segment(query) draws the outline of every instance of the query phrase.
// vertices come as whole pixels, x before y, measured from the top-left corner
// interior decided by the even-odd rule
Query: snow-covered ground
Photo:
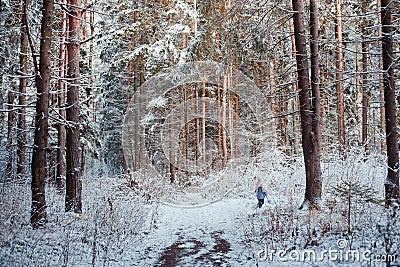
[[[209,205],[193,208],[183,208],[164,205],[163,204],[155,206],[150,214],[151,222],[147,224],[148,228],[142,233],[137,243],[132,246],[132,254],[134,266],[231,266],[234,262],[238,265],[245,265],[254,262],[248,266],[254,266],[255,262],[254,256],[248,250],[243,242],[243,219],[248,217],[249,213],[253,211],[256,204],[255,200],[236,198],[238,199],[227,198]]]
[[[158,203],[131,189],[129,181],[120,177],[85,176],[83,180],[83,194],[84,212],[80,215],[63,212],[63,195],[52,186],[47,186],[48,220],[46,228],[33,231],[29,225],[30,207],[30,187],[28,183],[18,184],[13,183],[1,184],[0,204],[2,208],[0,215],[0,266],[305,266],[386,266],[376,256],[395,255],[393,266],[399,266],[400,234],[400,218],[398,210],[386,211],[380,206],[355,195],[351,197],[350,214],[348,198],[334,192],[333,188],[345,181],[355,181],[363,188],[377,191],[374,196],[378,199],[382,198],[385,167],[379,155],[372,155],[365,161],[361,154],[354,153],[345,160],[330,158],[322,166],[324,181],[324,202],[321,211],[298,210],[304,193],[304,174],[301,159],[277,155],[267,163],[263,159],[247,167],[248,172],[245,177],[239,177],[241,182],[222,199],[211,204],[190,208]],[[257,201],[253,192],[254,176],[263,176],[274,204],[264,206],[261,210],[254,209]],[[358,254],[362,259],[345,258],[349,251]],[[363,258],[365,253],[371,253]]]

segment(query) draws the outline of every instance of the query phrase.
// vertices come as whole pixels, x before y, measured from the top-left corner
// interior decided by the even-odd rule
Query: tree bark
[[[362,47],[362,139],[361,141],[366,153],[368,150],[367,136],[368,134],[368,111],[369,101],[368,90],[367,85],[368,87],[368,80],[367,73],[368,69],[367,64],[368,64],[367,60],[367,51],[366,34],[366,20],[365,16],[366,16],[367,5],[366,0],[363,0],[362,5],[362,11],[363,15],[362,24],[362,32],[363,36]]]
[[[134,170],[136,171],[141,168],[141,145],[139,131],[139,123],[140,119],[137,113],[135,113],[134,118],[134,145],[135,149],[134,154],[135,152],[134,163]],[[135,58],[133,66],[133,73],[134,93],[135,95],[134,100],[134,104],[139,104],[140,98],[140,89],[141,83],[139,65],[139,58]],[[133,34],[133,48],[137,48],[139,44],[139,39],[138,32],[135,31]],[[136,11],[134,11],[133,17],[133,21],[135,24],[138,20]]]
[[[319,158],[314,155],[315,151],[320,147],[314,147],[312,142],[316,140],[315,134],[313,132],[313,122],[315,115],[312,110],[310,98],[310,88],[308,60],[307,56],[305,31],[304,22],[304,15],[303,0],[292,0],[294,14],[293,14],[295,41],[296,51],[297,49],[296,58],[299,90],[300,110],[303,154],[304,158],[306,175],[306,188],[304,201],[300,208],[306,206],[319,208],[319,206],[321,195],[321,178],[319,170]]]
[[[65,42],[66,42],[67,28],[67,21],[66,14],[64,10],[62,10],[62,18],[60,26],[61,33],[60,37],[59,60],[59,77],[58,86],[59,90],[58,95],[58,104],[60,120],[62,121],[66,119],[65,102],[65,93],[66,85],[63,79],[65,76],[66,64],[68,55],[67,54]],[[66,158],[65,160],[66,152],[66,130],[64,122],[58,122],[58,139],[57,162],[57,166],[56,185],[58,188],[62,188],[66,174]],[[62,4],[65,5],[66,0],[62,0]]]
[[[36,107],[35,124],[34,143],[31,166],[32,178],[31,188],[32,192],[31,224],[34,229],[45,224],[46,220],[45,182],[47,173],[46,170],[46,153],[48,142],[48,112],[49,96],[51,73],[50,66],[51,68],[51,48],[52,26],[54,14],[54,0],[43,0],[43,6],[41,28],[40,55],[39,71],[36,75],[37,98]]]
[[[290,146],[289,140],[288,123],[288,116],[283,114],[288,114],[288,104],[287,97],[290,93],[289,90],[289,86],[284,85],[284,87],[279,90],[280,92],[276,96],[278,100],[279,105],[278,106],[278,113],[279,113],[277,134],[278,138],[278,145],[283,147],[286,154],[290,156],[292,150],[288,149]],[[284,44],[285,43],[284,38],[284,25],[285,21],[283,21],[279,28],[282,34],[279,34],[279,46],[281,51],[285,51]],[[278,60],[279,69],[280,73],[285,73],[285,65],[286,65],[284,57],[280,57]],[[278,78],[278,83],[282,83],[282,76]]]
[[[380,104],[381,102],[380,109],[380,134],[378,139],[380,142],[381,154],[384,155],[386,150],[386,139],[381,137],[385,136],[385,108],[384,101],[385,103],[384,96],[384,86],[383,79],[384,81],[383,72],[379,72],[379,77],[380,85],[382,89],[380,91]],[[376,2],[378,10],[378,25],[382,25],[381,3],[381,0],[377,0]],[[382,54],[382,27],[378,27],[379,46],[381,47],[380,51]],[[379,59],[379,68],[383,70],[383,59],[381,56]],[[375,131],[374,132],[374,145],[376,144]]]
[[[82,18],[82,25],[81,23],[82,30],[82,40],[85,41],[87,37],[87,6],[88,8],[87,0],[83,0]],[[86,48],[86,42],[83,42],[83,48]]]
[[[321,139],[321,109],[320,83],[319,56],[319,47],[318,49],[319,41],[318,39],[319,35],[319,27],[318,23],[319,17],[318,9],[315,0],[310,0],[310,24],[311,40],[310,44],[311,56],[311,80],[312,102],[312,148],[314,176],[310,181],[310,195],[317,199],[321,198],[322,187],[322,183],[320,163]]]
[[[206,120],[205,113],[206,115],[205,96],[205,86],[206,86],[205,82],[203,82],[202,91],[201,104],[202,102],[202,120],[201,118],[202,124],[201,130],[202,136],[201,138],[202,142],[202,151],[201,156],[202,154],[202,159],[203,167],[206,162]]]
[[[222,95],[222,99],[221,116],[221,132],[223,160],[222,161],[222,168],[225,168],[227,164],[227,160],[228,154],[227,150],[226,133],[226,103],[227,83],[227,76],[225,73],[223,79]]]
[[[388,171],[387,180],[385,184],[385,196],[386,204],[390,205],[395,201],[399,201],[399,164],[397,128],[396,111],[396,106],[393,55],[393,35],[394,33],[392,23],[391,7],[390,4],[393,3],[389,0],[381,0],[382,35],[382,48],[383,70],[383,77],[385,108],[386,137],[386,141],[388,164]]]
[[[272,129],[271,130],[276,139],[279,135],[277,133],[276,119],[275,118],[277,114],[276,113],[277,108],[276,101],[276,92],[275,79],[274,70],[275,72],[274,64],[274,60],[272,59],[270,59],[269,64],[269,73],[270,85],[271,105],[271,115],[273,119],[271,125]]]
[[[28,54],[28,36],[27,29],[28,25],[27,18],[27,8],[29,4],[30,0],[24,0],[22,6],[21,33],[20,42],[21,40],[20,49],[20,75],[21,75],[19,87],[19,107],[20,109],[18,119],[17,142],[17,176],[21,178],[25,175],[25,155],[26,133],[26,91],[27,81],[26,74],[27,76]]]
[[[90,10],[89,16],[90,34],[91,41],[90,39],[89,52],[89,61],[88,63],[90,72],[89,83],[91,87],[93,83],[93,60],[94,40],[94,30],[95,32],[94,23],[94,11],[92,7]],[[96,122],[96,105],[94,97],[92,99],[92,116],[93,122]]]
[[[293,135],[291,143],[294,148],[293,150],[294,154],[298,155],[298,147],[297,132],[298,126],[297,128],[298,120],[298,114],[299,113],[295,112],[299,104],[297,97],[293,97],[292,100],[292,110],[293,114],[292,119],[293,122],[292,127]],[[294,31],[293,26],[291,20],[289,20],[288,23],[289,29],[291,36],[291,44],[292,58],[296,60],[296,49],[295,44]],[[294,92],[296,95],[299,90],[298,81],[297,81],[293,84],[294,90]]]
[[[4,101],[3,96],[4,98],[4,94],[3,90],[0,90],[0,109],[4,109]],[[0,75],[0,85],[3,89],[4,78],[4,75]],[[4,121],[5,117],[5,114],[2,112],[0,112],[0,121]]]
[[[339,153],[344,156],[345,142],[345,134],[344,99],[344,83],[343,79],[344,67],[343,48],[342,31],[342,17],[341,4],[341,0],[336,0],[336,12],[337,10],[336,19],[336,32],[338,44],[337,43],[336,64],[336,81],[337,99],[338,125]]]
[[[218,160],[219,164],[218,167],[221,167],[223,163],[223,158],[222,137],[222,127],[220,123],[218,123],[218,138],[217,142],[218,152]],[[222,120],[221,115],[222,117],[221,107],[222,103],[221,96],[221,92],[220,79],[221,78],[217,77],[217,104],[218,102],[217,109],[217,113],[218,121]]]
[[[69,10],[68,15],[69,33],[67,46],[68,54],[68,65],[67,78],[69,82],[67,92],[67,103],[66,116],[68,123],[66,133],[66,168],[66,187],[65,210],[80,213],[82,212],[81,191],[80,146],[80,136],[79,117],[80,113],[79,98],[79,82],[80,74],[79,69],[80,47],[80,18],[81,14],[80,9],[80,0],[68,0],[68,6]]]
[[[12,88],[8,91],[7,98],[8,113],[7,120],[7,143],[6,147],[7,155],[7,160],[6,169],[5,171],[7,179],[11,180],[13,172],[13,129],[15,118],[15,113],[13,109],[15,96]]]

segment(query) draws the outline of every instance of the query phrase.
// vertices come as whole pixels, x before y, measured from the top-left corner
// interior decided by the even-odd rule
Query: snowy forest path
[[[245,248],[243,226],[243,222],[250,219],[256,205],[255,200],[245,199],[237,199],[227,198],[209,205],[192,208],[185,208],[173,207],[166,205],[159,205],[155,207],[151,215],[147,226],[149,230],[144,232],[133,247],[131,259],[135,261],[136,266],[232,266],[233,261],[236,264],[245,265],[249,263],[249,259],[254,257],[254,255],[249,255],[249,250]]]

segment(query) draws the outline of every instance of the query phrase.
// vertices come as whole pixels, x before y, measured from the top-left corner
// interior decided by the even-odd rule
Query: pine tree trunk
[[[201,138],[202,142],[202,151],[201,156],[202,154],[202,162],[204,167],[206,162],[206,119],[205,115],[206,115],[205,96],[205,81],[203,84],[201,101],[202,105],[202,117],[201,122],[202,120],[202,126],[201,130],[202,136]]]
[[[297,100],[297,97],[293,97],[292,100],[292,107],[293,115],[292,119],[293,123],[292,127],[293,135],[291,143],[294,148],[293,150],[294,154],[298,155],[298,147],[297,132],[298,126],[297,128],[298,120],[298,114],[299,113],[295,112],[299,104]],[[295,41],[293,25],[290,19],[288,22],[288,24],[291,37],[291,45],[292,57],[295,61],[296,57],[296,52]],[[299,91],[298,81],[296,81],[293,85],[294,89],[294,93],[296,96]]]
[[[0,90],[0,109],[4,109],[4,98],[3,100],[4,95],[2,94],[4,94],[3,90]],[[4,75],[0,75],[0,85],[2,89],[3,87],[4,79]],[[0,112],[0,121],[4,121],[5,116],[4,112]]]
[[[138,118],[138,114],[136,112],[134,115],[134,145],[135,149],[134,154],[135,155],[134,160],[134,170],[138,170],[142,167],[140,166],[141,160],[141,145],[139,131],[139,122],[141,118]],[[134,92],[135,96],[134,98],[135,104],[139,104],[140,94],[140,79],[139,60],[140,59],[136,58],[133,65],[134,79],[133,84],[134,82]],[[139,43],[138,40],[138,33],[135,31],[133,35],[133,48],[137,48]],[[134,13],[134,23],[138,22],[137,21],[137,15],[135,11]]]
[[[174,165],[175,161],[175,148],[174,150],[175,143],[174,145],[172,140],[170,144],[169,143],[170,150],[169,154],[170,158],[169,168],[170,180],[171,183],[174,183],[176,175],[176,170]],[[171,127],[169,130],[169,134],[172,135],[173,133],[173,131]]]
[[[288,104],[287,97],[290,93],[288,92],[290,87],[285,85],[280,91],[277,97],[279,105],[278,106],[279,113],[278,124],[278,141],[283,148],[286,154],[290,157],[291,152],[288,148],[290,144],[289,143],[289,139],[287,127],[288,125],[288,116],[285,114],[288,114]],[[280,73],[285,73],[285,59],[281,56],[278,61],[278,65],[280,66]],[[280,51],[285,51],[284,42],[284,34],[279,34]],[[279,28],[281,33],[284,33],[284,23],[282,23]],[[283,78],[279,78],[279,80],[281,79]]]
[[[14,102],[15,96],[12,89],[11,88],[8,92],[7,97],[8,114],[7,127],[7,143],[6,147],[7,155],[7,163],[5,172],[6,174],[7,179],[11,180],[13,172],[13,129],[15,118],[15,113],[13,109],[14,107]]]
[[[217,142],[218,152],[218,160],[219,164],[218,167],[221,167],[222,165],[223,150],[222,147],[222,127],[220,123],[218,123],[218,138]],[[222,117],[221,110],[221,92],[220,79],[221,78],[217,77],[217,104],[218,102],[217,109],[217,113],[218,121],[221,121],[221,115]]]
[[[24,0],[22,4],[22,9],[21,32],[20,57],[20,74],[22,77],[20,78],[19,91],[20,92],[19,99],[19,107],[20,109],[18,119],[17,144],[17,176],[22,178],[25,174],[25,155],[26,133],[26,91],[27,81],[26,74],[27,76],[28,54],[28,36],[27,29],[28,25],[27,18],[27,8],[29,4],[30,0]]]
[[[379,79],[381,88],[380,93],[380,104],[381,102],[380,109],[380,135],[378,139],[380,142],[381,154],[385,155],[386,147],[386,142],[385,138],[382,137],[385,136],[385,108],[384,101],[385,103],[384,96],[384,85],[383,81],[384,79],[383,74],[381,71],[379,74]],[[378,25],[382,25],[381,3],[381,0],[377,0],[378,16]],[[382,50],[382,27],[378,27],[379,46],[380,46]],[[383,70],[383,59],[381,56],[379,59],[379,68]],[[374,145],[376,144],[375,139],[375,130],[374,133]]]
[[[270,84],[271,104],[271,115],[273,119],[271,124],[272,128],[271,130],[273,134],[275,137],[276,139],[279,135],[277,133],[276,118],[275,120],[276,114],[276,94],[274,70],[274,62],[272,58],[269,62],[269,76]],[[280,140],[278,140],[278,143],[280,143]]]
[[[200,118],[198,117],[196,118],[195,119],[195,143],[196,149],[195,147],[196,152],[195,156],[196,164],[197,169],[200,165],[199,159],[201,154],[200,151]],[[196,107],[195,114],[199,114],[200,110],[200,105],[199,88],[198,86],[194,86],[194,92],[196,103]]]
[[[65,43],[67,34],[67,20],[65,11],[62,11],[62,18],[60,26],[61,33],[60,37],[59,60],[59,70],[58,93],[58,104],[60,120],[63,121],[58,123],[58,139],[57,160],[57,164],[56,185],[59,189],[63,187],[64,180],[66,176],[66,149],[66,132],[65,123],[63,122],[66,118],[65,103],[65,97],[66,85],[62,78],[65,78],[65,74],[67,58],[68,57]],[[62,0],[62,4],[65,5],[66,0]]]
[[[368,83],[367,70],[368,72],[367,52],[366,31],[366,21],[365,17],[367,8],[366,7],[366,0],[363,0],[362,5],[362,11],[363,15],[362,24],[363,37],[362,46],[362,139],[361,141],[365,151],[368,152],[367,134],[368,136],[368,108],[369,104],[368,87]]]
[[[48,182],[50,182],[55,183],[56,177],[56,172],[57,164],[56,160],[57,152],[56,145],[55,143],[50,141],[48,145],[47,155],[48,159]],[[55,85],[53,80],[50,86],[52,89],[49,96],[49,106],[54,107],[58,106],[57,105],[57,98],[58,90]],[[56,128],[58,128],[56,124],[57,122],[53,120],[49,122],[49,131],[51,131]],[[53,110],[49,110],[49,118],[56,115],[56,112],[52,113]]]
[[[338,44],[337,45],[337,50],[336,57],[337,55],[336,64],[336,80],[337,100],[338,126],[339,152],[344,156],[345,142],[345,127],[344,104],[344,82],[343,78],[344,68],[343,47],[342,32],[342,17],[341,4],[341,0],[336,0],[336,34]]]
[[[125,109],[128,110],[130,101],[131,79],[132,81],[132,63],[133,62],[129,61],[127,67],[127,91],[125,92],[126,96],[126,102]],[[123,159],[122,170],[124,174],[126,174],[130,172],[128,165],[126,161],[125,154],[123,153],[122,155]],[[128,41],[128,53],[130,54],[132,51],[132,41],[130,38]],[[130,25],[132,22],[132,14],[130,14],[129,21]]]
[[[325,102],[326,96],[325,97],[326,94],[322,91],[320,91],[320,104],[321,108],[320,117],[321,138],[321,150],[323,150],[325,146],[325,137],[323,133],[324,133],[325,125],[325,106],[326,100]],[[320,72],[320,84],[322,83],[324,86],[326,83],[326,76],[324,72],[325,70],[323,67],[322,70]]]
[[[384,89],[385,111],[386,135],[386,141],[388,164],[388,173],[387,180],[385,184],[385,199],[387,205],[391,205],[393,201],[399,201],[399,170],[398,139],[396,112],[396,102],[393,59],[393,31],[391,9],[391,4],[394,4],[389,0],[381,0],[382,36],[383,80]]]
[[[223,159],[222,164],[222,168],[225,168],[227,164],[227,159],[228,155],[227,151],[226,134],[226,100],[227,84],[227,80],[226,73],[223,78],[222,97],[221,117],[221,123],[222,121],[221,130],[221,134],[222,148],[223,156],[222,154]]]
[[[66,134],[66,168],[66,187],[65,210],[80,213],[82,212],[81,191],[80,138],[79,115],[80,115],[79,96],[79,78],[80,74],[79,69],[80,45],[80,0],[68,0],[68,4],[69,10],[68,14],[69,32],[67,47],[68,53],[68,65],[67,78],[69,83],[67,91],[67,102],[66,117],[68,122]]]
[[[318,158],[314,157],[315,150],[320,148],[313,148],[313,142],[316,138],[313,134],[313,116],[311,104],[309,73],[308,61],[306,47],[306,37],[304,23],[304,15],[303,0],[292,0],[293,8],[294,12],[293,16],[296,51],[296,57],[299,89],[300,111],[302,138],[302,144],[306,175],[306,188],[304,201],[300,208],[305,206],[318,207],[321,196],[321,178],[316,163],[320,164]]]
[[[233,102],[232,95],[233,94],[229,94],[228,105],[228,124],[230,140],[230,159],[234,159],[235,148],[234,145],[234,140],[233,121],[233,105],[232,100]],[[231,86],[230,88],[232,88]]]
[[[309,180],[310,190],[309,196],[310,194],[315,199],[320,199],[322,190],[322,181],[320,163],[321,139],[321,101],[319,84],[320,86],[319,55],[319,51],[318,47],[319,41],[318,39],[319,35],[319,27],[318,22],[319,18],[317,5],[315,0],[310,0],[310,24],[311,40],[310,44],[311,56],[311,72],[312,112],[312,140],[313,169],[313,177]]]
[[[321,97],[320,101],[321,111],[320,116],[321,138],[321,150],[323,150],[325,146],[326,142],[326,138],[324,134],[326,128],[327,114],[328,112],[326,111],[328,104],[328,94],[325,92],[320,90],[320,97]],[[325,57],[321,57],[320,70],[320,85],[321,83],[324,89],[329,83],[329,77],[327,69],[327,63],[328,61],[326,55]],[[322,36],[326,36],[326,20],[324,20],[323,23],[320,28],[322,31]]]
[[[90,10],[90,15],[89,19],[90,23],[90,37],[91,37],[89,49],[89,64],[88,62],[90,73],[89,83],[91,86],[93,82],[92,78],[93,70],[93,60],[94,40],[94,30],[95,32],[94,23],[94,11],[92,10]],[[96,121],[96,104],[94,98],[92,101],[92,118],[95,123]]]
[[[46,170],[46,153],[48,142],[48,112],[49,96],[51,72],[50,68],[51,64],[50,52],[51,50],[52,26],[54,14],[54,0],[43,0],[43,15],[41,25],[40,57],[39,72],[36,76],[37,97],[35,121],[34,146],[33,150],[31,167],[32,177],[32,181],[31,185],[32,195],[31,223],[33,228],[36,228],[45,224],[46,220],[45,182],[47,173]]]
[[[85,42],[87,38],[87,6],[88,8],[87,0],[83,0],[83,4],[82,15],[82,25],[81,23],[82,31],[82,40],[84,41],[82,45],[84,49],[85,47],[86,49],[86,42]]]
[[[356,102],[355,114],[359,113],[358,112],[358,103],[360,91],[360,77],[359,60],[359,56],[360,52],[359,51],[359,45],[357,42],[355,45],[355,84],[355,104]]]

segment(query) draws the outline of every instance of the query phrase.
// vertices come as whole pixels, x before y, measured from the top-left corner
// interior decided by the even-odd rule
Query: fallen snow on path
[[[205,206],[190,208],[175,207],[162,204],[155,206],[150,213],[146,231],[140,236],[137,243],[133,246],[132,259],[137,266],[240,266],[256,266],[255,254],[250,252],[243,242],[243,219],[252,218],[252,214],[255,210],[256,201],[248,199],[231,199],[222,200]]]

